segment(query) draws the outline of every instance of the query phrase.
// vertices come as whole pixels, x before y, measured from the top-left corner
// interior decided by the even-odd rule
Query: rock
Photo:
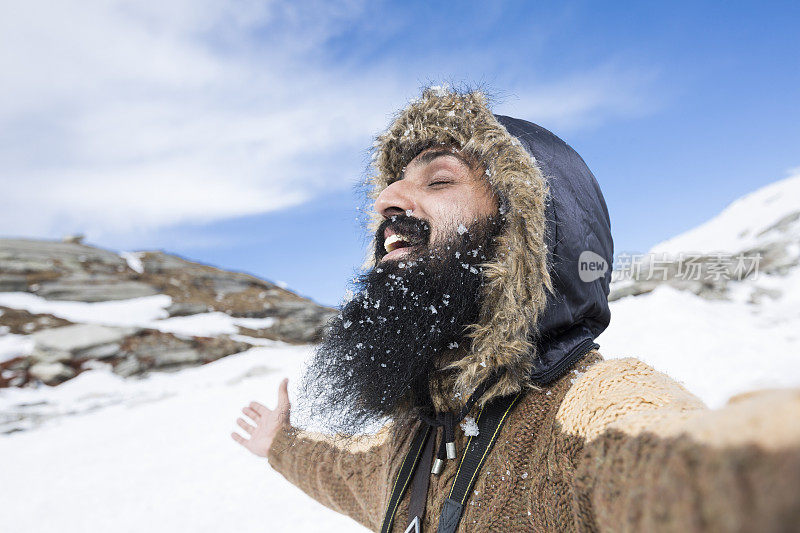
[[[175,255],[167,254],[160,251],[143,252],[139,257],[143,267],[144,272],[150,274],[163,274],[171,271],[180,270],[197,264],[186,260]]]
[[[54,385],[62,382],[75,376],[76,374],[75,370],[61,363],[57,362],[47,363],[42,362],[32,365],[28,370],[28,374],[30,378],[37,379],[49,385]]]
[[[160,288],[162,292],[172,297],[174,308],[169,309],[170,315],[182,313],[186,306],[193,306],[196,312],[221,311],[235,317],[248,318],[278,318],[273,327],[260,330],[255,336],[298,344],[318,341],[326,321],[336,310],[319,305],[278,286],[245,273],[229,272],[207,265],[192,262],[161,252],[139,252],[139,257],[142,263],[144,272],[140,279]],[[246,334],[253,335],[252,330],[246,330]]]
[[[0,306],[0,327],[8,328],[8,332],[16,334],[29,334],[40,330],[70,325],[70,321],[48,314],[35,314],[27,311]]]
[[[24,292],[28,290],[28,284],[27,277],[22,275],[8,274],[0,274],[0,292]]]
[[[276,324],[266,330],[270,335],[277,339],[296,344],[303,344],[311,342],[319,342],[326,324],[338,311],[321,307],[317,309],[311,308],[296,309],[293,313],[286,314],[277,320]]]
[[[140,334],[127,338],[120,350],[120,355],[127,357],[132,356],[138,360],[141,366],[141,371],[161,367],[170,366],[174,364],[197,365],[205,361],[198,351],[193,349],[192,340],[178,337],[170,333],[166,333],[154,330],[144,330]]]
[[[130,377],[141,373],[144,369],[144,367],[138,359],[133,355],[129,355],[129,356],[116,363],[113,367],[113,372],[123,377]]]
[[[197,337],[193,339],[193,346],[203,354],[204,362],[210,362],[224,357],[230,355],[244,351],[254,346],[248,343],[234,340],[226,335],[215,337]]]
[[[165,309],[170,317],[179,316],[185,316],[207,312],[208,308],[205,304],[189,302],[174,302]]]
[[[608,299],[610,301],[614,301],[627,296],[636,296],[641,294],[645,294],[652,291],[658,286],[658,282],[647,283],[643,282],[638,282],[635,280],[617,283],[612,282]]]
[[[86,236],[82,234],[74,234],[72,235],[66,235],[62,238],[62,242],[69,243],[78,244],[82,244]]]
[[[295,343],[315,342],[320,339],[324,325],[336,310],[319,305],[272,283],[243,272],[230,272],[159,251],[135,252],[135,268],[120,254],[84,244],[82,238],[75,236],[62,242],[19,239],[0,239],[0,291],[26,291],[51,300],[88,302],[117,301],[159,294],[168,295],[173,300],[166,312],[172,317],[218,311],[240,319],[254,319],[240,323],[238,331],[246,335]],[[2,363],[0,386],[24,386],[32,378],[27,369],[35,367],[37,374],[49,380],[62,380],[98,365],[109,365],[118,375],[131,376],[159,370],[170,370],[206,363],[250,348],[251,344],[235,341],[225,334],[211,338],[183,337],[151,329],[127,328],[73,323],[51,315],[37,314],[18,309],[0,308],[0,331],[31,336],[34,346],[32,354]]]
[[[256,285],[250,280],[228,276],[211,275],[206,277],[206,280],[211,283],[214,292],[219,296],[225,297],[225,295],[239,293],[248,289]]]
[[[203,363],[203,356],[195,350],[191,349],[184,349],[182,350],[172,350],[161,353],[157,360],[156,367],[162,369],[169,367],[180,366],[193,366]]]
[[[118,354],[121,348],[121,344],[116,342],[110,342],[112,343],[103,344],[84,350],[82,350],[74,354],[77,357],[96,360],[112,357]]]
[[[35,274],[46,273],[54,277],[67,273],[82,272],[107,273],[116,273],[120,267],[127,268],[126,262],[115,253],[106,250],[77,243],[26,239],[0,239],[0,272],[22,274]]]
[[[729,295],[729,287],[731,283],[736,283],[752,278],[754,273],[747,270],[748,263],[740,264],[736,258],[740,253],[718,255],[684,254],[674,257],[661,254],[644,254],[638,258],[636,265],[627,265],[613,272],[609,298],[609,302],[625,297],[649,293],[659,286],[666,285],[679,290],[691,292],[701,297],[712,300],[728,299]],[[761,256],[759,268],[762,272],[766,265],[775,269],[786,264],[786,255],[777,250],[760,250]],[[743,258],[755,257],[759,251],[748,250],[740,254]]]
[[[99,350],[107,358],[107,352],[102,347],[106,345],[118,346],[126,338],[138,332],[141,328],[123,327],[115,327],[90,324],[76,324],[40,331],[33,335],[34,345],[34,352],[32,356],[35,360],[48,362],[59,361],[65,361],[82,356],[82,352],[94,349],[96,354]]]
[[[160,293],[157,289],[148,284],[137,281],[120,279],[108,276],[93,276],[62,277],[55,280],[40,283],[38,289],[34,292],[39,296],[51,300],[60,300],[90,302],[95,302],[127,299],[154,295]]]
[[[196,337],[184,338],[155,330],[143,330],[137,334],[127,338],[120,348],[118,356],[119,360],[114,363],[114,372],[127,376],[151,370],[163,370],[178,367],[195,366],[216,360],[226,356],[246,350],[253,345],[233,340],[227,335],[216,337]]]

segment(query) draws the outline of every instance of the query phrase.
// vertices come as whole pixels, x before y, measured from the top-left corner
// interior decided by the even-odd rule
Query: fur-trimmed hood
[[[485,95],[479,91],[462,93],[440,88],[430,88],[397,115],[388,129],[376,139],[373,156],[376,174],[370,178],[373,198],[400,176],[405,166],[423,149],[437,144],[454,145],[475,157],[486,169],[486,178],[499,198],[506,223],[496,242],[496,257],[484,266],[486,278],[480,320],[469,329],[472,339],[470,351],[452,364],[454,380],[450,385],[454,398],[465,398],[495,371],[503,371],[500,380],[482,396],[479,405],[497,396],[515,393],[523,388],[546,384],[561,376],[570,365],[595,346],[593,339],[608,326],[610,315],[607,299],[611,274],[613,247],[607,208],[596,179],[578,154],[554,134],[528,121],[492,114]],[[605,272],[594,279],[588,268],[581,281],[578,258],[587,251],[597,255],[580,257],[593,261],[595,269],[605,264]],[[435,404],[452,406],[452,399],[434,398]]]

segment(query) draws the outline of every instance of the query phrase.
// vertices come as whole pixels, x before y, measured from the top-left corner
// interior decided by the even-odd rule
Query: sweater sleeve
[[[280,430],[273,443],[268,454],[268,460],[271,466],[293,484],[324,505],[355,520],[369,529],[377,530],[380,526],[388,496],[388,481],[393,458],[408,438],[407,433],[393,424],[387,424],[376,435],[344,438],[305,431],[287,425]]]
[[[565,433],[583,441],[583,450],[573,478],[577,516],[592,516],[597,529],[611,531],[789,531],[800,522],[800,390],[773,390],[739,395],[719,410],[710,410],[678,383],[635,359],[604,361],[593,367],[570,389],[559,410],[558,419]]]

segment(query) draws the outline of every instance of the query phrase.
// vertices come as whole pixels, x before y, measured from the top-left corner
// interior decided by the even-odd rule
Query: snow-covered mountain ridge
[[[626,261],[616,273],[612,288],[612,318],[610,327],[597,340],[605,357],[635,356],[678,379],[713,408],[720,406],[733,395],[757,388],[800,386],[800,170],[790,177],[773,183],[740,198],[704,224],[656,245],[642,257],[637,269],[635,261]]]
[[[743,291],[751,301],[758,301],[765,297],[776,297],[785,283],[780,279],[793,273],[800,265],[800,168],[789,177],[761,188],[734,201],[720,213],[699,226],[656,245],[646,254],[618,254],[615,260],[615,268],[610,299],[615,300],[625,296],[646,293],[663,284],[711,299],[729,299],[742,296]]]
[[[763,187],[734,201],[720,213],[699,226],[655,245],[650,251],[654,253],[667,253],[673,255],[683,252],[698,252],[708,254],[720,251],[732,253],[753,250],[764,249],[772,245],[796,244],[800,239],[800,168],[793,171],[791,176]],[[794,247],[793,252],[800,252]]]

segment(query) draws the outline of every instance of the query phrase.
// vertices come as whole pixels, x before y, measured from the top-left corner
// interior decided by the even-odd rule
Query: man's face
[[[354,296],[330,322],[326,333],[304,375],[300,402],[315,419],[323,420],[332,433],[352,434],[385,416],[396,416],[416,410],[430,412],[433,407],[431,387],[444,363],[469,349],[466,327],[478,321],[484,276],[482,265],[492,258],[494,238],[501,232],[504,221],[497,213],[495,198],[479,167],[474,168],[447,148],[425,150],[410,163],[401,179],[388,186],[377,199],[376,208],[385,219],[376,233],[375,266],[354,279]]]
[[[384,219],[382,234],[376,235],[376,261],[410,259],[420,255],[424,249],[441,243],[461,226],[465,227],[479,220],[484,220],[497,213],[497,201],[482,173],[479,165],[471,166],[467,159],[446,147],[435,147],[423,151],[410,162],[401,177],[383,190],[375,201],[375,209]],[[414,231],[413,227],[398,227],[392,224],[392,217],[405,215],[426,222],[430,232]],[[427,238],[430,242],[421,242]]]

